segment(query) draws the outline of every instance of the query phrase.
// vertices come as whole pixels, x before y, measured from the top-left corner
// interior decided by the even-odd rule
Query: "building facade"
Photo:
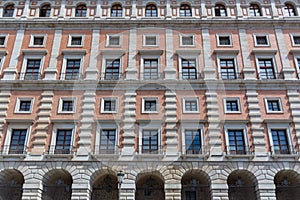
[[[300,131],[300,3],[294,0],[235,0],[187,1],[175,0],[146,1],[134,0],[91,0],[87,1],[71,0],[23,0],[17,1],[1,0],[0,6],[0,199],[49,200],[82,199],[164,200],[198,200],[202,199],[225,200],[229,199],[266,200],[297,199],[300,194],[299,153]],[[125,175],[119,190],[117,176],[118,171],[123,171]]]

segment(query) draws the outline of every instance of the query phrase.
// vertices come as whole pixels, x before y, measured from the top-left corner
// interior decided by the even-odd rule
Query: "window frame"
[[[34,100],[34,98],[32,97],[18,97],[16,103],[14,113],[32,113],[33,106]],[[30,101],[31,103],[30,102],[30,107],[29,111],[21,111],[20,109],[22,100],[23,101]]]
[[[219,76],[218,76],[220,80],[234,80],[239,79],[239,74],[240,74],[238,66],[237,56],[236,55],[226,54],[217,54],[217,61],[218,71]],[[235,73],[235,79],[229,79],[231,78],[223,79],[222,77],[222,73],[221,60],[223,59],[230,60],[232,59],[233,61]]]
[[[47,3],[44,4],[39,7],[39,17],[46,18],[46,17],[51,17],[52,15],[52,8],[51,4]],[[47,16],[47,12],[49,9],[45,9],[45,7],[50,8],[50,11],[49,16]],[[42,14],[45,14],[45,16],[41,16],[41,11],[43,11],[41,10],[46,11],[45,13]]]
[[[57,144],[57,136],[58,130],[63,130],[72,129],[71,141],[70,142],[70,153],[64,155],[68,155],[72,153],[72,151],[74,144],[74,140],[77,126],[76,125],[76,124],[61,123],[57,123],[55,124],[54,124],[51,137],[51,141],[49,150],[49,154],[51,154],[55,155],[55,151]]]
[[[29,139],[31,136],[31,125],[25,124],[11,124],[13,125],[8,125],[7,132],[4,143],[4,147],[9,147],[3,149],[3,153],[8,154],[9,154],[9,152],[11,144],[12,134],[14,129],[27,129],[27,131],[24,143],[24,152],[27,148],[29,143]]]
[[[295,54],[293,55],[294,59],[294,62],[295,66],[298,79],[300,79],[300,54]],[[298,65],[298,61],[299,59],[299,63]]]
[[[238,97],[225,97],[227,98],[223,98],[223,102],[224,112],[226,114],[239,114],[243,111],[241,111],[241,107],[240,98]],[[237,102],[237,106],[238,110],[236,111],[232,111],[227,109],[227,101],[235,101]]]
[[[145,114],[157,114],[159,111],[159,104],[158,106],[159,102],[159,98],[157,97],[142,97],[142,113]],[[145,108],[146,106],[145,105],[146,101],[156,101],[156,106],[155,104],[156,108],[155,108],[156,110],[154,111],[146,111]]]
[[[62,67],[61,72],[59,79],[62,80],[69,80],[64,77],[66,77],[67,65],[68,60],[73,60],[80,59],[80,66],[79,70],[78,79],[82,78],[80,77],[82,73],[84,61],[84,55],[79,54],[77,55],[64,55]]]
[[[112,5],[110,9],[110,17],[119,18],[123,17],[124,11],[123,13],[123,8],[122,4],[118,3],[116,3]],[[112,9],[116,6],[120,6],[122,8],[120,9]],[[113,16],[113,10],[116,10],[116,16]],[[121,12],[121,16],[117,16],[119,15],[119,12]]]
[[[42,70],[43,70],[45,55],[24,55],[21,71],[20,73],[21,73],[20,77],[18,78],[21,80],[28,80],[24,77],[26,77],[27,66],[28,64],[28,60],[36,60],[40,59],[40,65],[38,75],[38,79],[36,80],[39,80],[41,75]]]
[[[157,18],[159,15],[158,7],[157,5],[153,3],[150,3],[146,5],[145,8],[145,9],[144,13],[145,17],[150,18]],[[151,15],[147,15],[147,11],[151,11],[150,14]],[[153,11],[155,10],[156,12],[155,11],[156,15],[153,15]],[[152,6],[151,9],[148,9],[149,6]],[[154,7],[157,9],[152,9]]]
[[[121,47],[122,45],[122,39],[121,34],[106,34],[106,47]],[[110,44],[110,38],[113,37],[118,37],[119,41],[119,44],[117,45]]]
[[[85,3],[81,3],[77,5],[76,6],[74,12],[74,17],[79,18],[83,18],[88,17],[88,8],[86,4]],[[85,15],[83,15],[83,10],[87,11],[86,12]],[[80,15],[76,15],[79,14],[78,10],[79,12],[80,10]],[[85,9],[82,8],[86,7],[85,8]]]
[[[188,53],[186,54],[178,54],[179,64],[178,62],[179,66],[179,79],[182,80],[197,80],[201,77],[199,77],[200,73],[199,58],[199,55],[197,54],[192,53]],[[195,79],[190,79],[192,78],[187,79],[183,77],[183,66],[182,64],[183,60],[195,60],[196,77]]]
[[[0,37],[5,37],[4,42],[4,44],[2,45],[0,45],[0,47],[6,47],[8,38],[9,35],[7,34],[0,34]]]
[[[58,112],[60,114],[72,114],[76,112],[76,97],[60,97],[59,101]],[[73,102],[73,106],[72,111],[66,111],[62,110],[63,108],[63,101],[71,101]]]
[[[202,153],[202,155],[205,151],[205,146],[204,125],[199,123],[182,123],[181,132],[182,142],[182,154],[187,155],[199,155],[197,154],[188,154],[186,153],[187,149],[186,144],[186,133],[185,135],[186,130],[200,130],[200,137],[201,145],[200,150]]]
[[[118,152],[119,140],[119,127],[116,123],[112,122],[109,122],[105,123],[99,123],[97,126],[96,136],[95,141],[95,148],[94,153],[96,154],[100,154],[101,136],[101,131],[104,130],[115,130],[115,145],[114,154]],[[97,147],[98,145],[98,149]]]
[[[250,3],[249,5],[248,12],[248,16],[253,17],[258,17],[263,16],[262,11],[261,5],[260,5],[256,3]],[[250,11],[253,10],[254,14],[253,12],[253,16]]]
[[[226,5],[225,5],[221,3],[216,3],[214,6],[213,12],[214,10],[214,16],[217,17],[228,17],[228,13]],[[219,11],[220,11],[221,11],[221,7],[224,8],[225,14],[225,16],[222,15],[221,12],[220,13],[220,15],[216,15],[216,11],[218,7]]]
[[[140,66],[140,80],[157,80],[161,78],[161,55],[141,55],[140,58],[141,59]],[[149,59],[157,60],[158,64],[157,69],[157,79],[144,79],[145,68],[144,63],[145,60],[151,60]]]
[[[230,34],[216,34],[217,40],[217,46],[220,47],[232,47],[233,46],[232,39],[232,35]],[[231,44],[227,45],[220,44],[220,37],[228,37],[229,39],[229,43]]]
[[[16,7],[14,3],[10,3],[6,5],[5,5],[3,9],[3,17],[9,18],[14,17],[15,17],[16,13]],[[5,11],[6,11],[9,6],[10,8],[10,5],[13,9],[10,9],[10,12],[12,10],[12,15],[4,15],[6,14]]]
[[[144,34],[143,37],[143,46],[148,47],[157,47],[159,46],[158,42],[159,43],[158,37],[160,36],[156,34]],[[147,37],[155,37],[155,45],[151,45],[147,44]]]
[[[292,17],[297,16],[297,7],[289,2],[285,2],[283,8],[283,16],[286,17]],[[293,14],[292,16],[290,11],[292,10],[294,15]],[[288,12],[288,16],[287,14]]]
[[[151,154],[158,155],[162,149],[162,129],[161,124],[157,123],[151,123],[147,124],[140,124],[139,129],[139,140],[138,150],[139,154]],[[157,153],[143,153],[143,131],[145,130],[157,130],[158,136],[157,147],[158,145]]]
[[[103,113],[117,113],[118,111],[118,107],[119,103],[118,101],[118,97],[102,97],[101,100],[101,105],[100,112]],[[106,111],[104,110],[105,106],[105,101],[108,101],[106,100],[115,101],[115,110],[110,111]]]
[[[193,17],[193,11],[192,6],[187,3],[181,3],[179,7],[179,10],[178,14],[179,12],[179,17]],[[191,12],[190,13],[190,15],[187,15],[187,11]],[[186,9],[181,9],[184,7]],[[182,16],[182,12],[183,10],[183,14]]]
[[[264,100],[266,113],[282,113],[284,112],[281,98],[279,97],[265,97]],[[270,101],[276,101],[278,102],[279,110],[280,111],[275,111],[269,110],[268,103]]]
[[[195,113],[200,113],[200,106],[199,97],[183,97],[182,100],[182,109],[183,113],[187,113],[185,114],[192,113],[190,114]],[[189,101],[194,101],[192,100],[196,101],[196,105],[197,107],[196,111],[192,111],[186,110],[186,102]]]
[[[29,47],[45,47],[47,36],[47,34],[32,34],[30,38],[30,42]],[[41,45],[35,45],[34,43],[35,37],[43,37],[43,44]]]
[[[268,59],[272,60],[273,67],[274,73],[274,79],[278,79],[279,78],[278,75],[278,71],[276,62],[275,55],[260,55],[256,54],[255,57],[256,67],[257,67],[256,69],[258,73],[258,79],[263,80],[269,80],[269,78],[262,78],[261,76],[260,69],[259,60],[262,59]]]
[[[254,41],[255,47],[269,47],[271,46],[269,36],[268,34],[253,34]],[[257,41],[257,37],[266,37],[266,40],[267,44],[258,44]]]
[[[245,124],[225,124],[224,126],[225,142],[226,150],[226,154],[231,155],[245,155],[249,154],[250,147],[249,140],[247,132],[247,128]],[[243,132],[245,150],[245,154],[238,154],[236,153],[234,154],[230,152],[230,146],[229,139],[228,130],[242,130]]]
[[[300,33],[296,33],[298,34],[290,34],[290,35],[292,46],[297,47],[299,47],[300,45],[300,43],[298,44],[295,43],[294,37],[299,37],[300,39]]]
[[[84,45],[84,36],[86,35],[82,34],[69,34],[68,39],[68,43],[67,47],[83,47]],[[72,45],[72,39],[76,37],[81,37],[81,45]]]
[[[193,34],[180,34],[180,47],[195,47],[195,35]],[[194,44],[190,45],[187,45],[183,44],[183,37],[192,37],[192,43]]]
[[[292,141],[292,137],[291,133],[292,133],[288,124],[277,124],[269,123],[267,124],[268,136],[269,142],[271,154],[280,155],[289,155],[294,154],[294,145]],[[286,135],[289,149],[289,154],[281,154],[275,153],[274,146],[274,144],[272,134],[272,129],[277,129],[277,130],[281,129],[286,131]]]

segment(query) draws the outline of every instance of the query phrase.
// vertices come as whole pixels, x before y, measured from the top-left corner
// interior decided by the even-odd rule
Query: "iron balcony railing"
[[[13,145],[4,145],[0,151],[0,152],[2,155],[17,154],[26,154],[27,152],[27,148],[25,146],[21,145],[17,146]]]
[[[18,73],[18,79],[21,80],[40,80],[42,77],[40,73],[33,73],[35,72],[31,73],[26,72],[24,73]]]
[[[100,75],[99,79],[101,80],[112,81],[116,80],[120,80],[124,79],[124,77],[122,73],[103,73],[105,74],[100,74]]]
[[[294,149],[289,148],[291,147],[286,146],[286,148],[284,148],[281,146],[273,145],[275,146],[270,146],[270,151],[272,154],[279,155],[293,155],[297,153],[294,150]]]
[[[196,148],[190,149],[186,149],[185,152],[186,155],[198,155],[205,154],[207,153],[207,149],[206,146],[202,146],[198,149]]]
[[[73,154],[73,151],[74,147],[70,146],[66,146],[54,145],[50,145],[48,149],[48,152],[46,153],[51,154],[59,154],[68,155]]]
[[[242,79],[244,78],[243,73],[227,72],[222,72],[218,74],[218,79],[227,80]]]
[[[83,78],[83,74],[79,73],[60,73],[60,80],[81,80]]]
[[[139,145],[139,154],[157,154],[159,155],[164,153],[163,150],[162,146],[158,145],[155,147],[151,149],[147,149],[145,146],[141,145]]]
[[[143,80],[159,80],[164,79],[164,73],[147,73],[143,72],[145,73],[140,73],[140,79]]]
[[[227,151],[226,152],[227,154],[234,155],[249,155],[253,154],[253,152],[251,148],[251,147],[244,145],[245,146],[240,145],[242,146],[226,146]]]
[[[203,79],[203,78],[201,73],[193,72],[187,73],[189,72],[183,72],[179,73],[179,78],[183,80],[192,80],[190,81],[194,80],[198,80]]]
[[[94,153],[95,155],[108,154],[119,154],[118,146],[110,146],[104,149],[104,147],[100,145],[95,145]]]
[[[274,73],[276,72],[272,73],[266,73],[260,72],[259,74],[258,72],[258,77],[263,80],[268,79],[282,79],[284,78],[283,73]]]

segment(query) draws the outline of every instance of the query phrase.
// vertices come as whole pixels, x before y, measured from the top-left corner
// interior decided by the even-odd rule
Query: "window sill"
[[[254,154],[227,154],[226,153],[225,158],[230,159],[240,159],[244,158],[245,159],[249,159],[249,160],[254,158]]]
[[[26,154],[0,154],[0,158],[2,159],[13,160],[24,160],[26,158]]]
[[[67,159],[69,160],[73,158],[75,156],[72,154],[46,154],[45,153],[44,158],[49,159],[55,158],[56,159]]]
[[[300,155],[298,154],[271,154],[270,157],[277,160],[278,159],[293,159],[298,160],[300,157]]]
[[[206,159],[210,156],[209,155],[208,153],[203,153],[201,154],[183,154],[180,156],[183,160],[192,159]]]

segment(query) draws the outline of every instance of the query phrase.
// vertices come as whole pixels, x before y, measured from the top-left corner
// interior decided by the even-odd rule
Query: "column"
[[[125,92],[124,97],[124,111],[123,118],[124,116],[123,123],[123,144],[122,153],[121,151],[122,158],[120,159],[124,159],[126,160],[129,156],[129,160],[135,153],[135,147],[134,149],[135,141],[135,126],[136,118],[135,120],[136,114],[136,93],[135,89],[130,89]]]
[[[289,61],[287,49],[286,47],[284,35],[281,29],[282,28],[275,28],[275,33],[278,45],[280,58],[281,58],[282,66],[283,69],[282,69],[285,81],[286,80],[295,80],[297,79],[294,74],[295,74],[295,69],[290,66],[290,62]]]
[[[89,181],[82,179],[77,179],[79,180],[75,180],[72,185],[72,193],[71,200],[90,200],[91,198],[91,188],[89,182]]]
[[[136,29],[130,29],[129,42],[129,47],[128,66],[126,70],[126,80],[137,80],[137,76],[136,59],[137,54],[136,47],[136,42],[137,44],[136,35]]]
[[[85,80],[96,80],[97,78],[98,72],[97,67],[97,63],[99,52],[99,46],[100,30],[93,30],[92,37],[92,43],[91,47],[90,60],[88,68],[86,70],[86,75]]]
[[[80,160],[85,159],[83,160],[87,160],[89,159],[89,155],[91,151],[92,134],[93,126],[94,113],[96,90],[97,84],[90,86],[88,90],[85,91],[83,98],[81,118],[80,122],[81,124],[79,128],[79,136],[80,140],[78,142],[79,148],[78,146],[77,153],[77,157],[76,159]]]
[[[172,80],[176,79],[176,70],[174,66],[173,57],[174,56],[173,49],[173,30],[169,29],[166,29],[166,44],[169,44],[167,45],[166,46],[166,66],[164,71],[165,79],[165,80],[174,79]]]
[[[216,71],[213,65],[211,57],[211,51],[210,40],[209,29],[207,28],[203,28],[202,30],[203,48],[204,66],[204,70],[205,80],[215,80],[216,78]]]
[[[229,199],[228,194],[228,187],[227,183],[221,180],[217,180],[219,179],[215,180],[212,180],[211,187],[212,200],[227,200]]]
[[[288,101],[290,105],[290,110],[293,120],[296,134],[297,142],[298,146],[300,143],[300,104],[299,93],[298,91],[293,89],[292,91],[290,88],[287,92]],[[296,149],[296,152],[299,152],[299,149]]]
[[[179,183],[165,183],[164,187],[165,189],[165,199],[168,200],[177,200],[181,199],[181,184]]]
[[[39,113],[36,115],[38,116],[37,125],[35,129],[37,131],[33,134],[33,138],[31,155],[42,155],[48,147],[46,146],[47,142],[48,131],[49,129],[50,119],[52,106],[52,102],[54,94],[53,91],[49,91],[45,90],[41,95],[40,105],[39,109]]]
[[[3,132],[3,128],[5,121],[7,109],[9,102],[11,93],[8,89],[8,91],[3,90],[1,91],[0,92],[0,136],[2,137]]]
[[[45,76],[44,80],[56,80],[57,72],[57,67],[56,69],[57,63],[57,57],[59,56],[60,44],[61,44],[62,30],[55,30],[53,42],[50,59],[49,65],[47,69],[45,69]]]
[[[16,69],[20,53],[21,48],[24,35],[25,30],[23,29],[21,29],[17,31],[16,38],[12,52],[11,59],[9,65],[9,67],[4,70],[4,75],[2,80],[15,80],[16,76]]]
[[[251,66],[250,54],[249,52],[247,38],[246,30],[244,29],[239,29],[239,35],[241,50],[242,57],[243,63],[243,71],[244,79],[247,80],[255,80],[256,78],[255,72],[255,68]]]
[[[267,152],[265,146],[265,139],[264,141],[265,136],[264,129],[262,126],[262,120],[261,116],[259,103],[258,98],[258,94],[256,90],[248,87],[246,93],[248,105],[248,113],[251,125],[253,126],[251,127],[252,133],[254,146],[255,156],[254,160],[260,160],[260,159],[264,160],[267,155]]]
[[[176,93],[175,91],[167,90],[165,93],[165,117],[166,145],[166,159],[170,158],[174,158],[178,157],[178,144],[177,115],[177,108],[176,103],[177,105]]]

